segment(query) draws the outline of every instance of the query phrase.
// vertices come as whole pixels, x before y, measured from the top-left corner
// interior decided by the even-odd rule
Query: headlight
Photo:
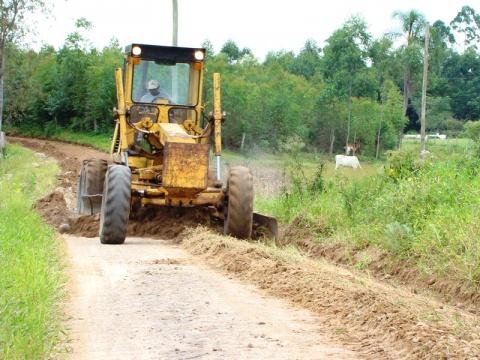
[[[203,60],[204,58],[204,53],[201,51],[196,51],[194,55],[195,59],[199,61]]]
[[[134,46],[132,50],[132,54],[135,56],[139,56],[140,55],[142,51],[140,47],[138,46]]]

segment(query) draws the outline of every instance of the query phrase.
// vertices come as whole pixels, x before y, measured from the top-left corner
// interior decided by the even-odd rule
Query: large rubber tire
[[[100,217],[100,226],[99,235],[101,243],[106,244],[123,244],[125,241],[127,230],[130,209],[131,191],[131,172],[128,167],[121,165],[111,165],[108,169],[105,179],[103,192],[101,212]]]
[[[251,237],[253,218],[253,176],[250,170],[246,167],[238,166],[230,169],[227,185],[228,202],[227,213],[227,217],[224,223],[224,228],[225,234],[233,236],[240,239],[246,239]]]
[[[103,188],[108,164],[106,160],[95,158],[83,160],[79,181],[77,199],[77,214],[82,214],[93,215],[91,209],[86,209],[82,200],[82,197],[88,195],[99,195],[103,193]]]

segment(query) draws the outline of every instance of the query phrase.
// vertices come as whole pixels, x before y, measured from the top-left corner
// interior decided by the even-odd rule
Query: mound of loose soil
[[[220,223],[200,209],[192,209],[162,208],[160,209],[141,209],[135,218],[130,219],[127,228],[127,236],[146,237],[157,239],[177,239],[181,238],[184,231],[190,227],[195,227],[201,224],[210,228],[215,231],[220,232],[223,230]],[[70,218],[69,223],[71,229],[69,233],[79,236],[86,237],[97,237],[99,233],[99,226],[100,216],[98,215],[82,215]]]
[[[444,279],[440,280],[436,277],[422,274],[416,265],[410,260],[405,260],[391,257],[386,251],[372,247],[366,248],[356,248],[344,243],[338,243],[320,242],[311,235],[311,229],[306,229],[302,224],[302,218],[300,214],[287,226],[282,231],[282,236],[276,244],[282,246],[293,245],[304,251],[311,259],[327,259],[336,264],[343,265],[347,267],[360,266],[379,280],[399,284],[407,288],[413,293],[428,293],[433,294],[438,298],[447,303],[466,310],[474,314],[480,314],[480,293],[468,288],[465,284],[460,284],[453,279]],[[324,234],[327,238],[333,231],[322,224],[320,218],[314,232],[318,234]]]
[[[272,247],[263,247],[259,244],[244,242],[210,233],[204,229],[198,228],[190,231],[181,244],[191,252],[202,257],[212,266],[258,286],[274,296],[288,299],[297,305],[315,312],[329,329],[337,329],[337,337],[356,351],[363,348],[364,359],[477,359],[480,354],[480,326],[473,315],[404,289],[379,282],[360,273],[330,265],[322,261],[308,259],[292,252],[290,257],[284,253],[277,255]],[[463,322],[463,332],[457,327],[460,317]]]
[[[69,213],[67,209],[65,198],[63,193],[60,189],[56,189],[51,193],[37,201],[34,206],[35,210],[40,213],[44,220],[53,226],[57,228],[64,224],[68,223],[68,217]]]

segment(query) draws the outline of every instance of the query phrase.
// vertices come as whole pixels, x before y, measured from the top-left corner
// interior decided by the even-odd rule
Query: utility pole
[[[422,97],[421,120],[421,154],[425,149],[425,139],[426,117],[426,94],[427,86],[428,64],[428,56],[429,34],[429,25],[427,22],[426,26],[425,37],[424,60],[423,78],[422,91]]]
[[[177,0],[172,0],[173,25],[173,29],[172,34],[173,35],[172,42],[172,46],[177,47],[178,45],[178,7]],[[178,98],[178,70],[176,66],[175,65],[172,69],[172,86],[171,93],[174,98]]]
[[[173,12],[173,33],[172,46],[178,46],[178,7],[177,0],[172,0]]]

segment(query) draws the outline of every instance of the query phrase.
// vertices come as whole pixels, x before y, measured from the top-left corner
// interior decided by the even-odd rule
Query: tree
[[[427,108],[427,112],[428,122],[426,126],[426,130],[430,132],[442,133],[449,130],[450,125],[454,122],[451,112],[450,104],[448,98],[436,97],[428,97]]]
[[[403,51],[404,77],[404,111],[407,116],[409,109],[408,108],[411,103],[411,99],[415,89],[415,85],[413,77],[421,68],[422,62],[422,53],[423,45],[421,41],[421,38],[424,32],[426,21],[425,16],[416,10],[412,10],[407,12],[396,11],[392,14],[392,18],[397,19],[401,22],[401,27],[403,32],[406,36],[406,44],[402,47]]]
[[[402,102],[402,94],[396,85],[389,79],[387,79],[383,82],[381,95],[383,111],[382,112],[382,126],[380,142],[383,144],[383,148],[391,149],[394,143],[398,138],[397,134],[401,133],[405,127],[407,120],[404,116]]]
[[[472,140],[476,144],[479,149],[480,147],[480,121],[468,121],[465,125],[463,135]]]
[[[450,51],[451,46],[455,44],[455,38],[451,31],[450,27],[445,25],[442,21],[436,21],[430,28],[430,39],[428,52],[429,54],[429,78],[432,74],[436,75],[440,73],[444,62]]]
[[[201,45],[202,48],[205,48],[206,52],[206,56],[205,58],[206,60],[211,58],[215,55],[213,46],[210,40],[209,39],[205,39],[203,43]]]
[[[223,46],[220,51],[228,55],[227,56],[227,57],[230,64],[232,64],[238,60],[245,55],[250,54],[251,54],[251,50],[249,48],[245,48],[242,50],[240,50],[236,43],[233,40],[229,39]]]
[[[305,77],[308,80],[312,78],[317,72],[320,64],[320,52],[321,50],[314,40],[309,39],[301,50],[299,54],[295,59],[290,70],[291,73]]]
[[[41,0],[2,0],[0,5],[0,132],[2,127],[4,94],[4,78],[6,62],[6,48],[7,44],[20,41],[26,33],[32,30],[25,20],[25,15],[37,12],[48,14],[49,10],[45,5],[45,2]]]
[[[453,115],[456,119],[463,120],[478,120],[480,117],[480,55],[471,46],[463,54],[453,53],[446,59],[443,70],[442,75],[448,83],[448,94]]]
[[[112,110],[117,104],[117,99],[115,79],[115,68],[121,66],[123,57],[122,49],[116,38],[113,38],[108,46],[104,48],[100,54],[93,53],[88,55],[94,59],[89,61],[90,65],[87,70],[85,78],[88,91],[84,100],[86,105],[83,123],[85,128],[89,130],[100,131],[111,130],[112,120]]]
[[[5,76],[9,80],[5,83],[4,90],[5,98],[3,116],[5,124],[10,124],[20,126],[31,116],[32,111],[38,111],[38,99],[45,95],[44,89],[45,83],[49,81],[51,74],[50,70],[55,68],[55,57],[53,48],[44,46],[38,54],[32,50],[20,48],[10,43],[7,48],[8,52],[9,64],[5,72]]]
[[[326,80],[333,83],[346,94],[348,94],[348,113],[347,128],[345,144],[349,143],[351,119],[351,97],[355,96],[359,97],[363,95],[362,92],[365,88],[365,82],[369,78],[367,65],[368,59],[368,52],[371,36],[367,30],[367,25],[364,19],[358,16],[351,16],[340,29],[335,31],[327,40],[327,46],[324,47],[324,56],[322,62],[322,69]],[[372,88],[367,86],[366,88]]]
[[[264,63],[263,63],[266,67],[271,66],[275,63],[277,63],[286,71],[293,73],[292,70],[294,67],[295,59],[295,55],[293,51],[286,52],[285,50],[281,50],[276,52],[271,51],[267,53]]]
[[[376,74],[380,84],[387,78],[392,79],[399,79],[403,77],[403,69],[399,63],[395,52],[393,48],[393,41],[386,36],[373,41],[369,49],[369,55],[371,62],[371,67]]]
[[[472,7],[468,6],[463,6],[461,10],[450,24],[453,29],[464,35],[464,50],[470,45],[475,42],[477,43],[480,42],[480,34],[476,33],[480,30],[480,15],[475,13],[475,11]],[[474,48],[478,47],[474,44]]]
[[[345,121],[347,118],[347,109],[345,98],[344,100],[345,94],[340,91],[332,84],[327,84],[322,90],[316,104],[316,116],[312,117],[319,123],[311,125],[311,137],[317,141],[319,146],[323,144],[328,144],[328,146],[323,146],[324,149],[328,149],[329,155],[332,156],[333,154],[337,133],[341,135],[345,133],[341,129],[346,127]]]

